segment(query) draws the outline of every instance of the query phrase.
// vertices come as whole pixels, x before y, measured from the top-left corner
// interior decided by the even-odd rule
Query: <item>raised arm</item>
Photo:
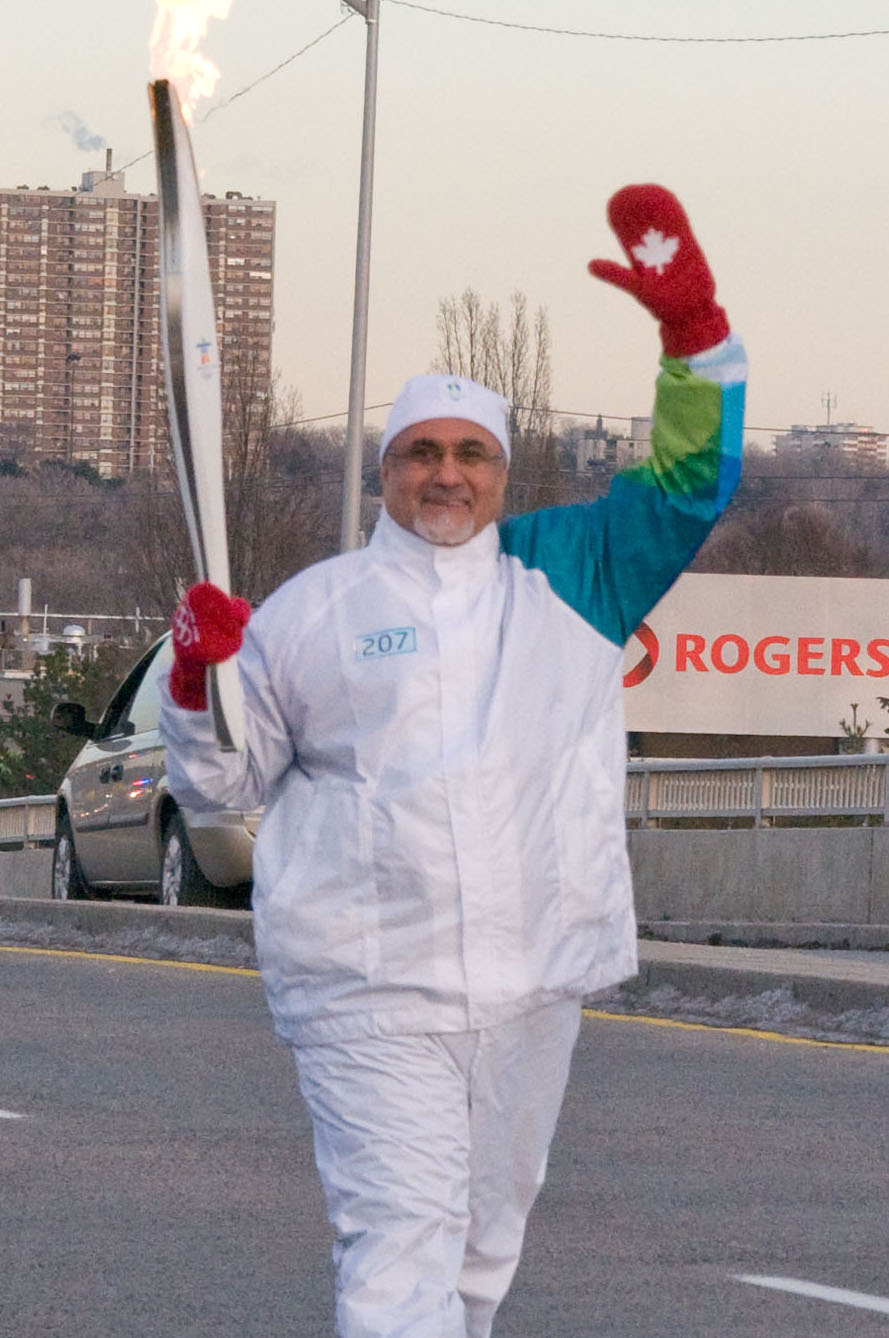
[[[629,268],[604,259],[590,262],[592,274],[634,295],[659,321],[664,353],[656,386],[650,458],[616,475],[607,497],[590,504],[549,509],[508,520],[501,528],[503,548],[526,565],[544,571],[555,593],[617,645],[623,643],[691,560],[729,500],[740,475],[746,359],[741,341],[731,333],[724,310],[716,303],[714,279],[679,201],[661,186],[647,185],[624,187],[609,202],[609,219],[630,261]]]

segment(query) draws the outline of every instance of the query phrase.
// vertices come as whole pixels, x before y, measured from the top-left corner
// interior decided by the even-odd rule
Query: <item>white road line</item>
[[[787,1292],[884,1314],[889,1315],[889,1299],[882,1297],[790,1278],[749,1275],[732,1275],[734,1280],[760,1287]]]
[[[8,1119],[12,1120],[25,1118],[27,1117],[23,1114],[7,1110],[0,1109],[0,1119]]]

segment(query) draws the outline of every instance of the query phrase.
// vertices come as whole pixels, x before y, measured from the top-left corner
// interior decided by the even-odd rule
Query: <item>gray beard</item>
[[[474,535],[474,519],[470,514],[459,520],[455,517],[445,515],[431,522],[416,518],[413,522],[413,528],[418,535],[428,542],[436,545],[457,546],[467,542]]]

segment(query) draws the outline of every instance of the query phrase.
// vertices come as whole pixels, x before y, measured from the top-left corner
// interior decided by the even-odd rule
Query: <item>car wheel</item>
[[[212,904],[215,889],[202,873],[192,851],[181,815],[175,811],[167,821],[164,830],[159,897],[160,903],[168,906],[204,904]]]
[[[89,889],[81,875],[77,861],[70,819],[64,810],[57,817],[55,843],[52,865],[52,898],[59,900],[85,899],[89,894]]]

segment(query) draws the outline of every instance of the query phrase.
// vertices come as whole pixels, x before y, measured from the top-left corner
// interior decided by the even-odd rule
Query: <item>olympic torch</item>
[[[159,79],[148,86],[155,142],[160,216],[160,285],[162,337],[168,410],[178,478],[198,581],[209,580],[230,594],[230,577],[225,517],[220,366],[215,313],[199,187],[190,140],[176,91],[169,80]],[[207,698],[220,748],[232,752],[244,744],[243,705],[236,661],[232,659],[208,669]]]

